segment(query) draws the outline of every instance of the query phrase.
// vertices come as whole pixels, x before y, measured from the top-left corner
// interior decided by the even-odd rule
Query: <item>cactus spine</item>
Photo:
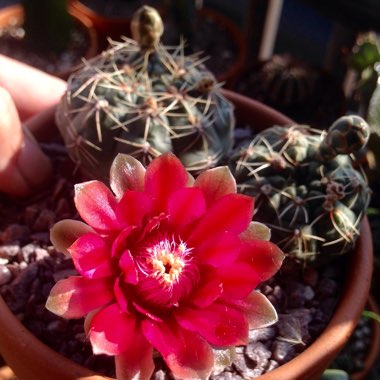
[[[335,121],[327,132],[316,131],[305,125],[293,125],[289,127],[274,126],[258,134],[249,144],[239,148],[231,158],[230,165],[237,180],[239,191],[256,197],[256,211],[255,220],[265,223],[272,229],[273,240],[290,256],[298,260],[308,262],[325,261],[336,255],[343,254],[352,248],[359,233],[359,225],[369,201],[370,192],[363,174],[353,167],[352,153],[360,149],[367,143],[369,136],[369,125],[359,116],[346,116]]]
[[[126,153],[134,156],[146,164],[155,157],[170,150],[179,157],[189,171],[196,174],[205,169],[217,165],[226,155],[232,147],[234,122],[233,106],[221,93],[220,88],[214,77],[205,67],[198,53],[189,57],[184,54],[184,43],[174,47],[165,47],[160,43],[163,27],[161,18],[153,8],[144,5],[134,16],[131,28],[134,40],[125,38],[123,42],[113,42],[110,48],[89,62],[85,62],[84,66],[69,78],[68,89],[57,110],[56,118],[58,127],[63,137],[71,157],[89,177],[102,178],[107,177],[111,162],[117,153]]]

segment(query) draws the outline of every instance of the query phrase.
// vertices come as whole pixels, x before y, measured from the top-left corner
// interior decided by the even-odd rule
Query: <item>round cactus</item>
[[[352,248],[359,233],[359,225],[369,201],[370,193],[364,175],[353,167],[353,159],[351,153],[363,147],[368,140],[369,126],[363,119],[357,116],[345,116],[335,121],[326,133],[303,125],[293,125],[288,127],[274,126],[256,135],[252,141],[237,149],[231,158],[230,165],[237,181],[239,191],[256,197],[256,210],[255,219],[268,225],[272,231],[272,240],[280,246],[284,252],[295,259],[308,262],[325,261],[333,256],[343,254]]]
[[[155,157],[165,152],[170,151],[177,155],[189,171],[196,174],[203,170],[216,165],[227,155],[233,144],[233,129],[235,123],[232,104],[221,94],[220,88],[212,74],[205,67],[199,55],[185,56],[183,43],[175,47],[165,47],[159,41],[163,31],[162,21],[157,11],[150,7],[144,6],[136,12],[131,24],[132,34],[135,40],[125,38],[123,42],[111,42],[111,47],[90,61],[84,63],[83,67],[73,74],[68,81],[68,89],[57,109],[56,118],[57,124],[71,157],[88,176],[94,178],[107,178],[112,160],[118,152],[132,155],[146,165]]]

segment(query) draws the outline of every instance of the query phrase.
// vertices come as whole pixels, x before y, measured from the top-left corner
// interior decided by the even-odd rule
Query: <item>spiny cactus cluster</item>
[[[353,167],[353,153],[365,145],[369,137],[369,125],[359,116],[345,116],[335,121],[327,131],[314,130],[306,125],[293,125],[288,127],[274,126],[257,134],[251,142],[239,148],[232,156],[230,164],[238,184],[238,189],[242,192],[256,197],[256,210],[255,219],[268,225],[272,231],[272,240],[280,246],[285,253],[299,261],[308,262],[325,262],[333,256],[343,254],[352,248],[359,233],[360,223],[370,199],[370,192],[363,174]]]
[[[278,107],[287,106],[298,106],[303,105],[309,102],[315,94],[316,86],[318,75],[317,71],[307,64],[294,58],[288,54],[282,55],[275,55],[269,60],[262,64],[260,71],[256,74],[257,78],[254,83],[258,90],[258,96],[264,99],[268,103]]]
[[[131,28],[133,40],[125,38],[123,42],[111,42],[110,48],[86,64],[69,78],[68,89],[59,106],[56,115],[57,124],[66,144],[70,156],[90,178],[107,178],[112,160],[118,152],[132,155],[146,165],[154,158],[165,152],[171,151],[180,158],[187,170],[195,174],[219,163],[233,146],[233,129],[235,123],[232,104],[222,95],[213,75],[206,69],[200,55],[184,56],[184,42],[175,47],[165,47],[159,41],[164,29],[161,18],[153,8],[145,6],[137,11],[132,21]]]

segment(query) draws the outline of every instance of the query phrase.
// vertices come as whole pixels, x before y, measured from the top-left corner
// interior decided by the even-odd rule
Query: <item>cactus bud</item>
[[[339,118],[330,126],[319,147],[319,154],[322,160],[329,161],[339,154],[349,154],[359,150],[367,144],[370,133],[370,128],[367,122],[356,114],[351,116],[344,116]]]
[[[162,20],[157,10],[149,6],[143,6],[137,10],[132,19],[131,24],[131,31],[133,39],[136,40],[142,49],[150,49],[154,48],[159,41],[163,33],[164,28]]]

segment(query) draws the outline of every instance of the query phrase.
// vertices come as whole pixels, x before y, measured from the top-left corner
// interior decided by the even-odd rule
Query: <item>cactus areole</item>
[[[256,135],[252,141],[237,149],[229,162],[238,184],[238,189],[243,193],[256,196],[256,209],[255,220],[265,223],[271,228],[273,240],[290,256],[300,261],[318,263],[324,263],[333,257],[347,252],[352,249],[359,232],[360,223],[370,200],[370,192],[364,175],[361,171],[354,168],[354,153],[366,145],[369,137],[369,125],[359,116],[344,116],[335,121],[328,130],[322,132],[303,125],[294,125],[286,127],[274,126]]]
[[[69,78],[67,91],[58,107],[56,121],[71,157],[89,178],[102,179],[107,178],[112,161],[117,153],[126,153],[136,158],[146,166],[154,158],[165,152],[173,152],[193,175],[206,169],[217,165],[228,154],[233,144],[233,129],[235,123],[232,104],[222,95],[214,77],[206,68],[200,55],[184,56],[184,42],[174,47],[165,47],[159,42],[163,31],[163,23],[157,11],[146,5],[137,11],[132,20],[131,27],[134,40],[123,38],[123,42],[111,42],[110,48],[88,62]]]

